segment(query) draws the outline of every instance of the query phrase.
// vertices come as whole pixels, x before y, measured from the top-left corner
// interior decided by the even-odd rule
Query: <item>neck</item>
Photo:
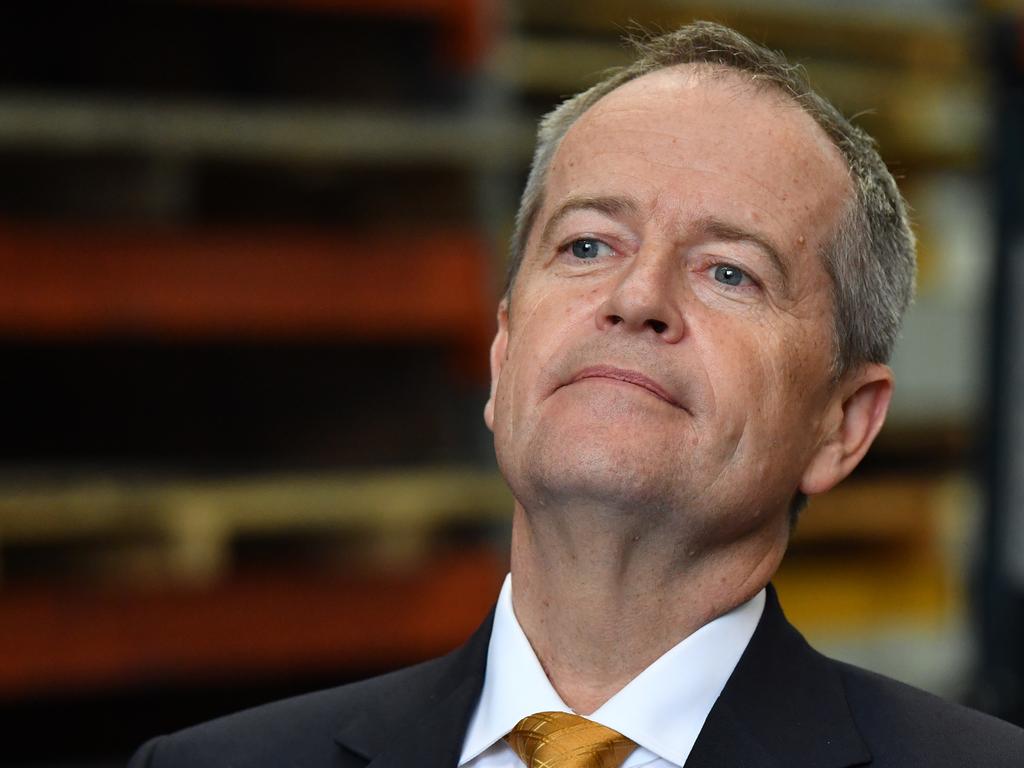
[[[786,530],[756,532],[722,547],[695,546],[652,531],[636,531],[636,517],[593,513],[582,516],[559,515],[550,508],[535,517],[517,503],[513,519],[512,556],[513,603],[516,616],[552,684],[565,703],[579,714],[591,714],[660,656],[701,627],[752,598],[771,578],[786,548]]]

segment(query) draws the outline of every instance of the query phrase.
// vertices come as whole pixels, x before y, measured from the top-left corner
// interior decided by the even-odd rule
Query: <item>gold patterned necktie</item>
[[[505,738],[510,747],[519,755],[529,768],[619,768],[628,755],[638,747],[635,743],[618,732],[574,714],[558,712],[541,712],[522,719]]]

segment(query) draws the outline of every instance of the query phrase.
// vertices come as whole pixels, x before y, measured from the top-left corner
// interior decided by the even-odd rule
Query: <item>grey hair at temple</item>
[[[712,71],[723,68],[746,75],[753,87],[777,89],[805,110],[827,134],[846,160],[854,193],[821,257],[832,282],[833,332],[834,337],[832,375],[837,380],[863,362],[888,363],[915,286],[915,242],[905,204],[893,178],[880,157],[872,137],[846,119],[831,103],[812,90],[801,67],[789,63],[781,54],[756,44],[733,30],[711,22],[695,22],[666,34],[631,39],[638,56],[632,64],[617,70],[592,87],[565,101],[543,118],[540,124],[533,161],[515,222],[505,295],[510,297],[532,228],[543,201],[547,174],[561,140],[580,116],[600,99],[623,84],[653,71],[685,64],[705,65]]]

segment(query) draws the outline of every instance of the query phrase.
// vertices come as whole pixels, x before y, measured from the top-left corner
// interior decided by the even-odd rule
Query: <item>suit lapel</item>
[[[833,663],[813,650],[785,619],[773,588],[769,586],[764,612],[753,637],[705,723],[684,768],[789,768],[847,768],[869,764],[872,758],[851,717],[839,671]],[[367,768],[455,768],[468,724],[482,689],[493,612],[464,646],[428,667],[397,674],[396,684],[360,701],[358,711],[348,718],[335,738],[341,746],[369,760]]]
[[[359,713],[339,730],[334,739],[343,747],[368,759],[367,768],[454,768],[457,764],[468,723],[481,693],[493,617],[493,611],[465,645],[434,663],[436,667],[397,673],[402,683],[376,698],[362,702]]]
[[[858,732],[847,704],[842,680],[836,665],[813,650],[784,617],[773,587],[769,586],[764,612],[751,641],[710,714],[686,763],[686,768],[755,768],[798,766],[805,768],[846,768],[870,763],[871,755]]]

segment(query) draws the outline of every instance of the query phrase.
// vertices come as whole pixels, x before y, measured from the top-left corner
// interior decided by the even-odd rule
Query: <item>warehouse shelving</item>
[[[158,188],[169,176],[175,193],[137,218],[33,210],[20,217],[0,210],[0,338],[20,344],[101,344],[111,340],[301,344],[316,340],[390,348],[398,343],[427,344],[445,357],[454,378],[476,387],[473,420],[486,392],[486,357],[501,269],[499,255],[530,153],[536,114],[625,59],[618,38],[634,18],[664,28],[699,16],[725,21],[803,60],[814,83],[878,135],[884,157],[916,181],[942,171],[977,177],[990,124],[974,15],[872,13],[807,6],[688,2],[518,2],[499,25],[499,9],[481,0],[250,1],[182,4],[230,13],[281,13],[313,18],[415,18],[440,34],[430,39],[446,97],[418,103],[223,93],[144,93],[0,83],[0,160],[21,153],[60,164],[65,158],[119,158]],[[44,466],[37,479],[0,480],[0,658],[0,698],[49,695],[64,681],[84,691],[203,678],[376,668],[423,658],[459,643],[486,611],[505,565],[500,553],[511,499],[480,449],[477,464],[245,475],[211,471],[203,478],[167,471],[127,478],[118,466],[88,471]],[[897,414],[865,472],[810,505],[778,582],[792,618],[812,631],[877,631],[894,618],[934,624],[963,610],[962,591],[943,548],[948,508],[971,501],[961,488],[971,429],[969,404],[954,413]],[[203,172],[211,166],[332,179],[350,173],[391,173],[413,226],[346,219],[344,225],[246,216],[243,201],[225,222],[201,207]],[[418,209],[454,190],[418,182],[428,168],[463,179],[481,203],[435,226]],[[238,543],[252,540],[312,554],[315,567],[270,571],[239,557]],[[922,301],[946,300],[934,262],[943,258],[941,238],[923,252]],[[69,552],[65,569],[49,578],[21,578],[11,565],[27,552],[52,562]],[[444,544],[448,533],[470,529],[472,544],[460,555]],[[60,179],[42,177],[39,198],[58,197]],[[341,604],[350,619],[330,621]]]

